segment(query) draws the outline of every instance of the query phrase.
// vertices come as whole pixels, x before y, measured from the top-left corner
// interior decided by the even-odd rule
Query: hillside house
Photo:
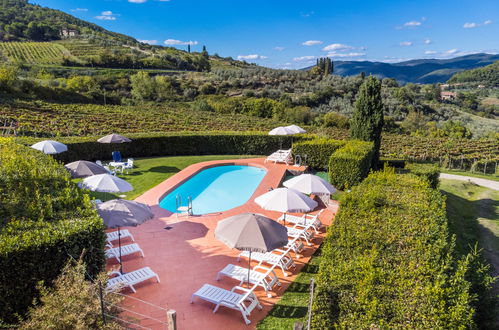
[[[440,99],[444,101],[447,100],[452,100],[456,98],[457,97],[457,93],[455,92],[446,91],[442,91],[440,94]]]
[[[60,33],[61,36],[64,37],[68,38],[69,37],[74,37],[79,35],[79,31],[74,29],[62,29]]]

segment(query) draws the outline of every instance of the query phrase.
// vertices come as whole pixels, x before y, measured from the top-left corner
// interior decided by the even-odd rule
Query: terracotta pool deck
[[[155,215],[154,219],[134,228],[128,228],[145,254],[145,258],[135,255],[123,257],[123,268],[125,272],[148,266],[160,276],[161,283],[150,280],[136,286],[137,294],[127,290],[124,293],[162,307],[177,310],[177,329],[250,329],[255,327],[259,321],[265,317],[273,305],[277,302],[322,241],[324,233],[314,239],[314,245],[305,249],[300,259],[294,258],[298,268],[290,270],[293,274],[285,278],[279,268],[275,270],[283,285],[276,291],[272,291],[274,297],[268,298],[261,287],[255,291],[263,307],[262,311],[255,309],[250,315],[251,325],[245,325],[240,312],[221,306],[217,313],[212,312],[215,305],[198,299],[190,303],[191,295],[206,282],[229,290],[240,282],[224,277],[219,282],[215,279],[218,272],[230,263],[248,267],[248,262],[245,258],[238,263],[236,259],[239,251],[229,248],[214,237],[214,231],[218,221],[232,215],[247,212],[261,213],[276,220],[280,213],[263,210],[254,202],[254,198],[268,191],[270,187],[279,187],[287,169],[303,171],[304,168],[271,163],[265,164],[263,158],[223,161],[212,161],[195,164],[188,167],[140,196],[135,200],[150,205]],[[159,200],[165,193],[207,166],[215,166],[223,164],[250,165],[266,168],[267,173],[249,201],[245,204],[225,212],[200,216],[176,216],[170,212],[159,207]],[[129,310],[165,321],[165,312],[130,298],[125,298],[122,305]],[[333,201],[319,217],[326,226],[330,224],[338,207]],[[166,329],[156,321],[128,313],[128,316],[135,316],[142,326],[154,329]],[[108,261],[108,268],[116,268],[116,261]],[[165,227],[171,227],[168,231]]]

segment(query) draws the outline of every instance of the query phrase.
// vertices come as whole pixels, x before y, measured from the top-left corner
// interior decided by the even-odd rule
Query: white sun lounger
[[[251,289],[247,289],[237,286],[233,287],[230,291],[225,289],[208,284],[205,284],[191,296],[191,302],[193,304],[195,296],[201,299],[212,303],[216,305],[212,313],[216,313],[219,307],[223,306],[240,311],[246,324],[249,325],[251,322],[248,317],[254,308],[263,309],[256,296],[253,292],[255,286]],[[241,293],[235,292],[240,291]]]
[[[129,244],[127,245],[121,246],[121,257],[136,253],[140,253],[144,258],[144,254],[142,250],[139,246],[138,244],[134,243],[133,244]],[[105,254],[107,259],[116,258],[117,261],[120,262],[120,257],[119,259],[120,254],[119,247],[114,247],[116,248],[111,248],[105,251]]]
[[[276,249],[271,252],[262,253],[260,252],[252,252],[251,259],[259,262],[258,266],[264,263],[271,265],[272,267],[276,267],[276,266],[280,267],[285,277],[289,275],[285,271],[296,266],[293,260],[289,254],[289,250],[284,251],[279,249]],[[249,251],[242,251],[238,256],[238,260],[239,262],[241,257],[249,257]],[[273,252],[283,253],[279,254]]]
[[[106,289],[107,292],[115,291],[120,289],[124,287],[128,287],[135,293],[136,291],[134,285],[145,281],[152,278],[156,278],[157,282],[160,282],[159,276],[155,273],[149,267],[146,267],[130,272],[123,274],[117,271],[113,271],[108,274],[112,275],[116,275],[118,276],[108,279]]]
[[[293,239],[288,241],[288,244],[283,248],[285,249],[293,251],[298,260],[301,256],[301,252],[303,251],[304,247],[304,243],[298,240],[300,238],[295,238]]]
[[[287,165],[292,162],[292,150],[290,149],[288,150],[279,150],[273,153],[265,159],[264,163],[268,162],[272,162],[276,163],[278,162],[282,163],[286,163]]]
[[[320,214],[322,213],[324,209],[323,208],[320,212],[315,215],[304,214],[303,216],[298,216],[286,214],[281,215],[278,219],[278,221],[285,221],[285,222],[290,224],[299,225],[303,227],[308,227],[310,224],[314,230],[316,234],[319,234],[319,231],[322,226],[322,223],[319,218]]]
[[[268,297],[271,298],[272,296],[269,291],[271,291],[275,285],[280,286],[282,285],[273,269],[257,265],[250,271],[249,280],[250,283],[257,286],[261,286],[266,292]],[[219,281],[222,276],[224,276],[240,281],[239,286],[248,281],[248,269],[233,264],[229,264],[217,274],[216,280]],[[260,269],[265,272],[256,271]]]
[[[309,241],[313,240],[314,236],[314,231],[310,231],[309,229],[313,228],[312,224],[306,225],[308,226],[302,226],[297,224],[291,228],[288,228],[288,237],[290,237],[296,239],[301,238],[299,239],[304,239],[309,246],[313,244]]]
[[[106,233],[106,240],[109,245],[112,246],[111,242],[119,239],[118,235],[118,231],[114,231]],[[132,234],[126,229],[121,229],[120,232],[121,239],[122,239],[129,237],[133,242],[134,240],[134,238]]]

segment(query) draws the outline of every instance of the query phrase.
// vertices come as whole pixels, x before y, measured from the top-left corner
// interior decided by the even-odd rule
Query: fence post
[[[175,330],[177,329],[176,322],[176,311],[171,309],[167,311],[167,316],[168,330]]]
[[[308,309],[308,317],[307,326],[307,330],[310,330],[310,326],[312,313],[312,307],[314,292],[314,278],[311,278],[310,281],[310,291]]]
[[[303,323],[299,322],[295,322],[294,325],[293,330],[303,330]]]

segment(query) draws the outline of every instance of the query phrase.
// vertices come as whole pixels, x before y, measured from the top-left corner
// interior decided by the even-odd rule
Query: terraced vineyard
[[[0,52],[5,56],[14,60],[24,62],[30,64],[60,64],[64,56],[71,56],[71,53],[63,46],[61,44],[48,42],[0,42]]]
[[[66,40],[57,42],[64,47],[74,56],[81,59],[88,59],[95,56],[99,54],[100,51],[104,50],[103,46],[96,45],[91,43],[85,40],[72,39],[74,40]]]

